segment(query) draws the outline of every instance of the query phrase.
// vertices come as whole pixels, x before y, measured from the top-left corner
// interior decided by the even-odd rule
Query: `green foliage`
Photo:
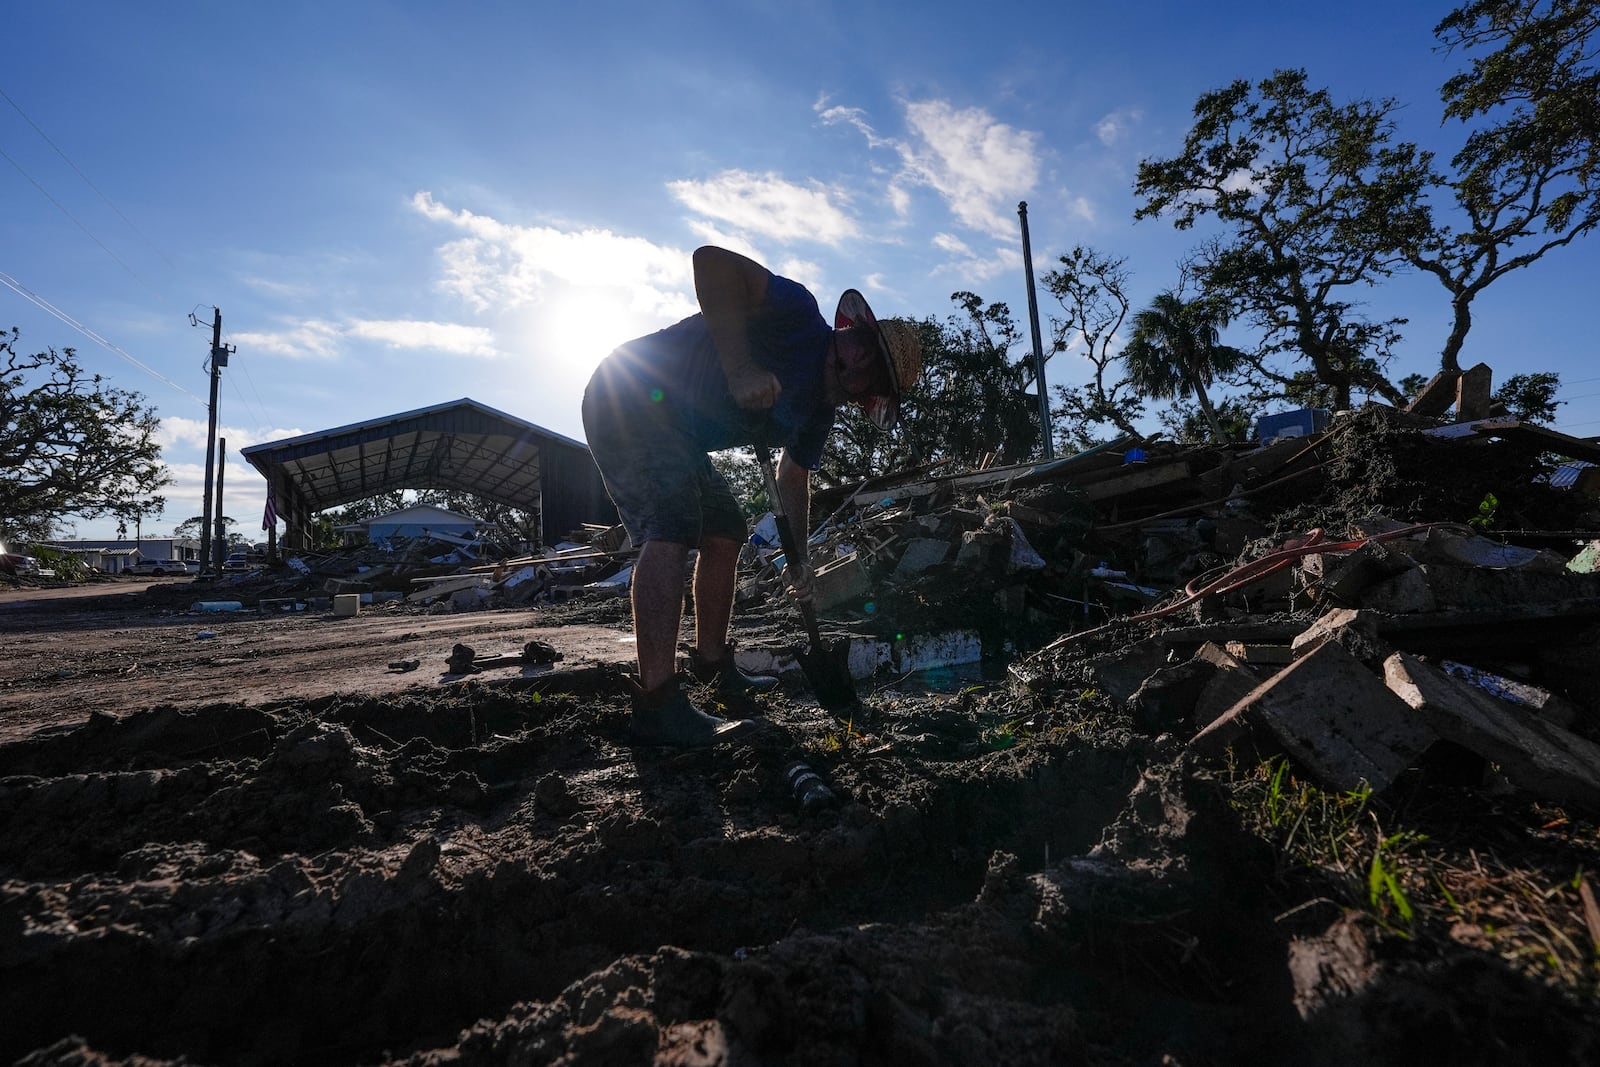
[[[0,536],[45,540],[68,514],[90,518],[139,510],[146,514],[159,512],[165,501],[154,492],[172,481],[162,462],[155,435],[160,421],[141,395],[108,386],[99,375],[87,376],[77,364],[73,348],[24,356],[15,349],[20,334],[16,329],[0,334]]]
[[[498,527],[502,540],[538,544],[542,541],[540,516],[537,511],[518,508],[484,496],[454,487],[438,488],[423,487],[391,490],[351,502],[339,508],[324,510],[316,521],[320,528],[325,519],[327,528],[314,533],[319,546],[334,547],[340,540],[335,528],[350,525],[417,505],[430,505],[463,514]],[[485,529],[484,537],[491,538],[496,535]],[[507,551],[515,546],[506,544]]]
[[[1338,407],[1348,407],[1354,389],[1380,393],[1397,403],[1402,398],[1382,374],[1399,319],[1367,324],[1356,314],[1356,292],[1387,277],[1404,264],[1394,234],[1417,224],[1421,192],[1433,179],[1429,156],[1409,144],[1392,144],[1394,99],[1335,104],[1326,90],[1308,89],[1304,70],[1284,70],[1254,85],[1242,80],[1202,96],[1194,108],[1195,121],[1178,156],[1141,162],[1135,191],[1146,199],[1136,218],[1168,218],[1178,229],[1189,229],[1204,217],[1220,223],[1225,231],[1196,250],[1191,265],[1202,292],[1260,330],[1261,339],[1251,361],[1251,375],[1287,385],[1294,369],[1275,366],[1277,356],[1309,364],[1318,382],[1334,389]]]
[[[1044,273],[1041,280],[1047,292],[1056,299],[1062,314],[1051,317],[1051,354],[1070,353],[1087,361],[1093,371],[1083,387],[1054,386],[1055,405],[1051,409],[1052,426],[1064,453],[1090,448],[1104,427],[1113,426],[1123,435],[1136,435],[1135,423],[1143,414],[1143,403],[1125,375],[1115,374],[1119,330],[1131,310],[1127,291],[1130,275],[1123,260],[1079,245],[1059,259],[1059,266]]]
[[[195,516],[178,523],[174,528],[172,534],[173,538],[190,538],[197,539],[201,537],[204,525],[204,516]],[[220,520],[226,536],[238,522],[229,516],[221,516]]]
[[[1196,405],[1179,401],[1157,414],[1160,424],[1169,439],[1184,443],[1201,443],[1211,438],[1213,427]],[[1214,413],[1224,441],[1237,442],[1250,440],[1260,411],[1241,398],[1228,397],[1215,404]]]
[[[1397,384],[1400,391],[1404,396],[1414,399],[1420,393],[1431,379],[1426,375],[1413,373],[1402,377]]]
[[[1492,493],[1486,493],[1478,506],[1477,513],[1468,520],[1469,525],[1481,532],[1487,530],[1493,526],[1500,503],[1499,499]]]
[[[1172,290],[1159,294],[1149,307],[1133,317],[1134,335],[1121,357],[1128,369],[1129,381],[1140,394],[1156,399],[1186,398],[1193,394],[1209,425],[1213,442],[1227,439],[1206,389],[1219,377],[1236,370],[1245,359],[1244,353],[1220,342],[1220,327],[1227,323],[1226,311],[1217,301],[1204,299],[1185,301]]]
[[[908,391],[902,404],[900,425],[892,435],[883,434],[853,406],[841,407],[823,456],[822,471],[825,484],[848,484],[895,468],[946,459],[972,465],[989,452],[998,452],[1003,461],[1021,461],[1034,453],[1040,441],[1036,402],[1024,393],[1025,362],[1011,362],[1009,353],[1021,336],[1005,304],[987,304],[972,293],[955,293],[952,298],[965,312],[941,325],[930,319],[912,322],[922,341],[924,369],[920,381]]]
[[[1553,371],[1528,374],[1517,374],[1507,378],[1491,397],[1495,403],[1504,407],[1510,416],[1525,421],[1541,423],[1554,422],[1556,410],[1563,403],[1554,399],[1559,389],[1559,375]]]
[[[770,508],[764,482],[752,449],[738,448],[712,453],[710,457],[712,464],[727,482],[748,518],[765,513]]]
[[[1391,835],[1379,834],[1368,869],[1367,885],[1368,901],[1372,912],[1387,929],[1406,936],[1415,921],[1415,911],[1403,885],[1404,874],[1401,864],[1402,853],[1409,846],[1426,842],[1426,836],[1412,831],[1404,831]]]

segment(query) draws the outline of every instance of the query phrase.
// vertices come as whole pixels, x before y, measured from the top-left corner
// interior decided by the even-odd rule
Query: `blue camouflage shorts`
[[[607,490],[635,547],[654,540],[697,547],[703,538],[714,536],[743,542],[748,532],[745,516],[726,481],[714,467],[707,453],[694,443],[668,404],[635,400],[631,390],[612,388],[602,374],[591,381],[583,399],[582,414],[588,445],[599,468]]]

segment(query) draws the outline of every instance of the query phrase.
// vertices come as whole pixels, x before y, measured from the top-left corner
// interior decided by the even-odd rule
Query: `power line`
[[[107,206],[160,256],[170,269],[176,271],[176,266],[160,247],[152,240],[110,200],[66,154],[22,109],[1,87],[0,95],[34,130],[101,199]]]
[[[0,149],[0,156],[8,162],[46,198],[137,282],[148,287],[150,283],[135,272],[62,204],[58,201],[36,180],[15,161],[11,156]]]
[[[140,361],[120,347],[25,287],[9,274],[0,270],[0,283],[97,344],[112,352],[153,377],[204,406],[207,402],[181,385]]]

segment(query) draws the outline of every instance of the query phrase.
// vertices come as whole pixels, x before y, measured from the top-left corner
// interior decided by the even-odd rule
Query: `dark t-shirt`
[[[734,401],[703,314],[697,314],[662,330],[625,344],[609,356],[595,376],[615,401],[635,400],[670,414],[698,446],[708,452],[754,442],[764,426],[768,446],[782,447],[791,460],[815,471],[820,464],[823,447],[833,424],[834,410],[824,397],[823,370],[832,331],[813,297],[804,287],[789,279],[770,275],[765,303],[748,325],[749,348],[755,364],[775,374],[783,390],[770,414],[744,412]]]

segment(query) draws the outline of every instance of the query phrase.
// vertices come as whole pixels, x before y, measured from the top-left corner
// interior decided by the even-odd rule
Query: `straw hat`
[[[835,328],[841,329],[869,324],[876,333],[892,390],[890,394],[869,397],[861,407],[879,429],[889,430],[897,423],[902,393],[919,378],[922,366],[921,344],[916,331],[909,323],[896,319],[878,321],[860,291],[848,289],[841,296],[835,313]]]

